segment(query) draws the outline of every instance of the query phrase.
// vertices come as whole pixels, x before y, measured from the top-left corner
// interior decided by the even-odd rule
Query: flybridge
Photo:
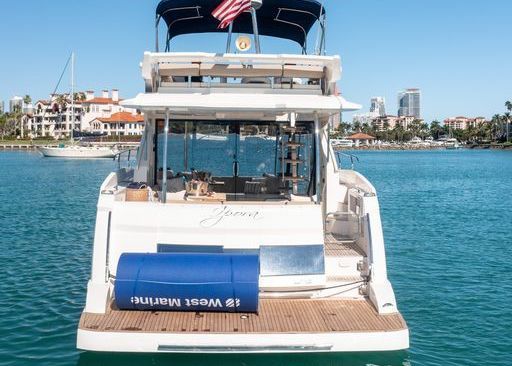
[[[341,78],[341,62],[339,56],[252,54],[175,53],[157,53],[145,52],[142,64],[142,73],[146,86],[146,94],[139,94],[136,98],[123,101],[122,105],[147,111],[171,109],[173,112],[202,113],[206,110],[222,113],[227,112],[269,112],[273,115],[292,112],[311,114],[315,112],[328,115],[338,113],[341,109],[345,111],[358,110],[361,106],[347,101],[337,93],[336,82]]]
[[[339,57],[298,55],[250,54],[225,54],[221,55],[210,53],[155,53],[145,52],[142,64],[142,75],[146,83],[146,92],[156,92],[162,87],[211,87],[217,83],[222,87],[232,86],[234,79],[239,87],[247,86],[264,88],[321,90],[321,94],[334,94],[335,83],[341,78],[341,62]],[[227,83],[229,77],[231,83]]]

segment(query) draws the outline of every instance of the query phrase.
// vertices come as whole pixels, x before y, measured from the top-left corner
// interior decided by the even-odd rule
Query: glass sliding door
[[[213,192],[224,193],[229,200],[284,199],[291,194],[311,197],[314,161],[314,143],[312,123],[302,123],[293,134],[293,141],[301,147],[294,151],[294,159],[290,159],[290,143],[291,135],[283,125],[275,122],[219,121],[174,121],[169,125],[168,144],[168,176],[187,175],[194,171],[207,172],[211,179],[208,186]],[[157,149],[157,176],[162,174],[163,148],[164,141],[163,122],[158,124]],[[300,177],[300,181],[288,179],[291,173]],[[295,161],[295,165],[291,166],[291,160]]]

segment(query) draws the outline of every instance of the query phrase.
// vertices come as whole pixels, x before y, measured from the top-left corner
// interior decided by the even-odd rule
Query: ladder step
[[[281,178],[285,181],[290,181],[294,182],[303,181],[307,179],[303,176],[299,176],[295,177],[291,176],[285,176]]]
[[[283,146],[284,145],[290,148],[296,148],[302,147],[306,146],[302,143],[292,142],[283,142]]]
[[[298,159],[284,159],[284,162],[289,164],[296,165],[303,164],[304,162],[304,160]]]

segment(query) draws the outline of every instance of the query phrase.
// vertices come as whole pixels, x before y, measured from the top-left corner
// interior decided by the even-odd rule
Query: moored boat
[[[40,146],[36,148],[44,157],[63,158],[85,159],[108,158],[113,158],[120,152],[115,148],[89,145],[91,146],[77,145],[74,140],[73,133],[75,126],[75,109],[74,80],[74,68],[75,56],[73,52],[70,57],[70,61],[71,67],[70,71],[71,89],[69,96],[71,104],[71,122],[69,128],[70,136],[70,140],[68,144],[59,144],[59,146]],[[66,67],[67,69],[68,64],[67,62]]]
[[[388,279],[384,241],[377,194],[371,183],[358,172],[339,166],[328,136],[331,115],[360,108],[338,95],[336,84],[342,75],[339,56],[324,56],[325,8],[315,0],[265,0],[262,6],[258,0],[227,29],[228,45],[225,53],[146,52],[141,67],[147,90],[122,104],[145,112],[146,126],[134,169],[121,169],[108,175],[100,188],[94,240],[92,266],[85,307],[78,326],[77,347],[84,350],[109,352],[254,353],[387,351],[409,348],[409,331],[399,311],[392,286]],[[164,0],[157,7],[157,27],[161,19],[167,24],[167,51],[173,38],[182,34],[220,32],[212,15],[219,2],[207,0]],[[301,55],[260,54],[259,34],[296,41],[301,47]],[[253,33],[257,53],[230,54],[232,33]],[[306,36],[314,23],[321,23],[317,54],[306,55]],[[237,40],[240,49],[248,50],[248,36]]]
[[[37,147],[37,149],[42,155],[46,157],[67,158],[84,159],[105,158],[113,158],[120,152],[116,149],[111,147],[91,146],[70,145],[66,145],[62,144],[62,145],[56,147],[44,146]]]

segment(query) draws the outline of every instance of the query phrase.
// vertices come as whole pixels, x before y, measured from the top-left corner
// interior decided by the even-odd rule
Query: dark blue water
[[[111,161],[81,161],[44,159],[34,153],[1,152],[0,160],[0,365],[266,365],[349,365],[511,365],[512,333],[512,276],[512,152],[490,151],[429,151],[425,152],[358,152],[361,162],[357,167],[375,184],[379,193],[387,247],[389,275],[394,286],[400,308],[411,329],[411,349],[407,352],[338,355],[218,356],[126,355],[79,353],[75,348],[75,332],[84,301],[89,271],[96,200],[99,185],[115,164]]]

